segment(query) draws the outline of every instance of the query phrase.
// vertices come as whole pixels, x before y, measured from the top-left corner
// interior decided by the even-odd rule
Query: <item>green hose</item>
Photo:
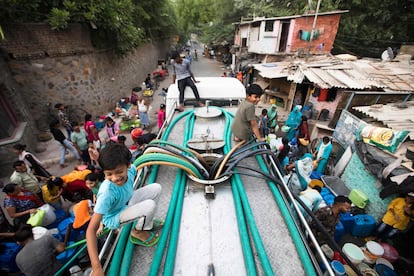
[[[72,248],[76,247],[81,244],[86,243],[86,238],[81,240],[80,240],[65,247],[65,251]],[[106,228],[102,231],[103,232],[98,235],[101,236],[109,232],[110,230],[109,228]]]
[[[186,177],[182,171],[177,177],[177,181],[179,182],[179,188],[177,200],[175,208],[174,216],[170,236],[169,244],[167,249],[167,253],[164,266],[164,271],[163,275],[173,275],[175,264],[175,260],[178,243],[179,234],[181,223],[181,219],[186,183]]]
[[[164,266],[164,275],[173,275],[174,270],[176,253],[179,235],[179,231],[181,223],[181,218],[184,198],[186,182],[186,177],[183,173],[181,176],[181,183],[174,214],[174,223],[172,227],[172,230],[170,234],[170,239]],[[193,136],[194,119],[196,119],[193,112],[186,120],[186,128],[184,128],[188,130],[184,138],[183,144],[186,145],[188,140]]]
[[[171,142],[160,140],[153,140],[155,141],[151,141],[150,144],[157,144],[164,145],[168,145],[170,146],[178,149],[190,156],[196,159],[198,158],[189,150],[183,146],[181,146]]]
[[[186,167],[192,171],[199,179],[204,179],[204,178],[200,173],[199,171],[194,165],[187,161],[179,157],[174,156],[172,155],[161,153],[148,153],[142,155],[134,161],[134,166],[138,167],[142,164],[153,161],[162,161],[169,162],[175,164],[179,164]]]
[[[110,268],[108,274],[110,276],[118,276],[120,270],[122,258],[124,256],[125,246],[128,241],[132,226],[132,223],[128,223],[123,226],[117,243],[115,251],[112,258]]]
[[[241,242],[243,253],[247,274],[252,276],[257,275],[256,270],[252,248],[250,243],[247,225],[244,215],[243,211],[243,207],[240,198],[240,196],[237,185],[236,175],[234,175],[231,180],[233,196],[236,212],[236,214]]]
[[[121,276],[128,275],[133,253],[135,246],[129,242],[129,235],[132,227],[132,223],[127,223],[123,228],[120,234],[121,235],[115,250],[114,256],[111,262],[110,271],[109,269],[108,275],[112,276],[116,276],[121,275],[116,272],[119,272],[123,274]],[[163,139],[168,139],[169,134],[173,128],[176,123],[182,118],[188,115],[191,111],[187,111],[179,115],[168,127],[163,135]],[[158,165],[152,167],[152,170],[147,183],[151,183],[155,182],[158,170]],[[165,230],[167,225],[165,223],[164,230]],[[121,270],[119,271],[120,266]],[[161,240],[162,234],[160,238]]]
[[[55,273],[54,276],[58,276],[62,274],[69,265],[87,248],[87,246],[86,244],[81,247],[81,248],[73,257]]]
[[[251,246],[246,222],[243,211],[243,207],[241,201],[239,191],[237,186],[237,182],[236,177],[240,177],[235,175],[231,178],[231,182],[237,220],[238,224],[241,243],[244,258],[247,274],[248,275],[257,275],[256,270],[253,251]],[[223,110],[226,118],[226,124],[224,136],[226,141],[224,149],[224,154],[227,154],[231,149],[231,143],[232,135],[230,126],[233,118],[232,114],[228,112]]]
[[[129,270],[131,265],[133,252],[134,252],[135,246],[132,242],[127,242],[124,249],[123,256],[119,273],[120,276],[128,276],[129,274]],[[131,222],[131,228],[133,224]],[[129,241],[129,237],[128,236],[128,241]],[[129,230],[131,231],[133,229]]]
[[[302,263],[305,270],[306,275],[316,275],[315,269],[311,260],[304,245],[298,230],[285,204],[280,192],[276,187],[274,183],[270,181],[267,181],[270,188],[278,205],[284,219],[291,235]],[[269,173],[268,169],[263,161],[262,157],[258,156],[256,158],[262,171],[266,173]]]
[[[170,226],[174,223],[179,225],[180,221],[177,222],[176,217],[176,211],[178,198],[180,197],[182,188],[185,187],[185,180],[182,179],[184,174],[182,170],[178,170],[175,181],[171,199],[164,225],[155,253],[153,257],[152,262],[149,273],[149,275],[154,276],[158,275],[158,271],[161,265],[163,258],[165,248],[168,241],[170,229],[175,226]],[[172,127],[180,120],[184,117],[183,116],[179,116],[172,122],[162,138],[167,139]],[[185,138],[185,140],[192,136],[192,127],[190,127]],[[190,112],[185,113],[190,115]],[[168,245],[171,246],[171,241]]]
[[[267,255],[266,250],[261,239],[260,234],[258,230],[255,222],[253,213],[251,209],[250,205],[241,180],[239,176],[234,175],[235,179],[235,183],[239,193],[248,225],[249,225],[250,232],[256,248],[256,251],[259,257],[265,275],[274,275],[269,259]]]
[[[175,207],[182,184],[181,178],[183,173],[180,169],[177,174],[173,189],[169,207],[165,220],[162,232],[155,252],[152,261],[151,267],[148,275],[154,276],[158,275],[158,270],[161,265],[164,253],[165,248],[168,241],[170,229],[174,219]]]

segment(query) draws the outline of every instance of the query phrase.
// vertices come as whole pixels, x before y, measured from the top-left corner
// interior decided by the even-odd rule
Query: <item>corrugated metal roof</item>
[[[409,131],[409,136],[411,140],[414,140],[414,101],[409,101],[404,103],[394,103],[383,105],[362,106],[352,107],[356,110],[383,123],[387,127],[396,131],[405,130]]]
[[[265,78],[284,78],[295,83],[302,83],[305,77],[310,81],[314,83],[321,88],[329,88],[333,87],[346,89],[363,90],[368,90],[381,88],[388,91],[401,91],[414,92],[414,65],[407,61],[399,61],[383,62],[363,59],[357,60],[343,60],[329,56],[314,56],[311,60],[307,61],[303,59],[288,60],[269,64],[253,64],[254,68],[258,70],[260,75]]]

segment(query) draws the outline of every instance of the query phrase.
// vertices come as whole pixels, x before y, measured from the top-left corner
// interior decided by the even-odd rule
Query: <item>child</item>
[[[160,109],[159,109],[157,117],[158,117],[158,125],[159,131],[162,127],[162,125],[163,125],[166,118],[164,117],[166,116],[165,109],[165,104],[160,104]]]
[[[105,120],[106,121],[105,128],[109,139],[114,138],[112,137],[117,137],[119,134],[119,127],[118,123],[114,121],[111,117],[108,116]]]
[[[90,189],[92,191],[93,195],[93,203],[96,203],[96,196],[98,193],[101,183],[104,179],[103,174],[101,173],[89,173],[85,178],[85,183],[89,190]]]
[[[268,131],[267,122],[268,118],[267,113],[268,113],[267,109],[262,109],[262,110],[259,123],[259,128],[260,134],[264,137],[266,137],[268,135]]]
[[[62,209],[61,197],[63,190],[62,185],[55,185],[55,179],[56,178],[52,177],[47,180],[46,185],[43,185],[41,189],[42,189],[42,193],[44,201],[52,206],[56,209]]]
[[[95,124],[92,120],[92,115],[90,114],[86,114],[84,118],[85,121],[84,128],[87,134],[88,140],[94,142],[96,149],[98,149],[99,150],[101,143],[98,130]]]
[[[119,135],[118,138],[118,143],[124,145],[125,145],[126,139],[127,138],[123,135]]]
[[[139,115],[141,126],[142,124],[142,129],[144,129],[148,128],[150,124],[148,112],[150,111],[150,105],[145,101],[141,95],[138,95],[138,99],[137,102]]]
[[[242,102],[237,111],[233,122],[231,128],[233,133],[235,137],[236,142],[243,140],[249,141],[253,133],[258,141],[265,141],[265,138],[261,136],[256,119],[255,110],[255,105],[260,101],[260,97],[263,92],[260,86],[256,84],[253,84],[246,89],[247,98]]]
[[[159,238],[158,234],[152,231],[153,227],[162,226],[162,222],[153,220],[158,201],[161,191],[161,185],[154,183],[138,189],[134,191],[134,180],[136,176],[136,167],[130,163],[131,154],[128,148],[119,144],[111,144],[102,150],[99,160],[103,170],[105,178],[99,189],[93,215],[89,223],[86,235],[87,247],[93,271],[97,275],[104,275],[98,255],[97,236],[97,231],[101,223],[111,229],[119,228],[121,224],[136,221],[136,224],[132,230],[130,236],[130,241],[136,244],[144,246],[153,246],[158,243]]]
[[[92,141],[88,141],[88,151],[91,164],[92,165],[95,167],[100,167],[98,160],[99,158],[99,152],[95,147],[94,143]]]
[[[78,122],[72,122],[73,130],[72,134],[71,135],[71,140],[74,146],[78,151],[78,152],[81,156],[82,159],[85,164],[90,163],[90,160],[88,150],[88,144],[87,135],[85,131],[80,125]]]
[[[389,239],[396,234],[401,232],[405,230],[408,226],[411,220],[414,220],[414,193],[411,192],[407,194],[405,198],[403,197],[399,197],[392,200],[388,206],[385,214],[382,219],[381,223],[376,230],[374,235],[381,240],[385,240]]]

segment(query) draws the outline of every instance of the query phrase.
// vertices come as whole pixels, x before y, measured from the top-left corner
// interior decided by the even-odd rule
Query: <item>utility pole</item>
[[[320,6],[321,0],[318,0],[313,23],[311,32],[308,47],[307,56],[306,60],[309,57],[312,45],[313,36],[315,32],[317,18]]]

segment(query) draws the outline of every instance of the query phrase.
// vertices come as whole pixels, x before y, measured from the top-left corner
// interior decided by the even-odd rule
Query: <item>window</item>
[[[7,100],[3,93],[4,86],[0,84],[0,136],[0,140],[6,139],[11,137],[14,133],[15,130],[17,126],[17,122],[16,117],[10,104]]]
[[[265,21],[265,32],[273,32],[274,28],[274,22],[276,21]]]

